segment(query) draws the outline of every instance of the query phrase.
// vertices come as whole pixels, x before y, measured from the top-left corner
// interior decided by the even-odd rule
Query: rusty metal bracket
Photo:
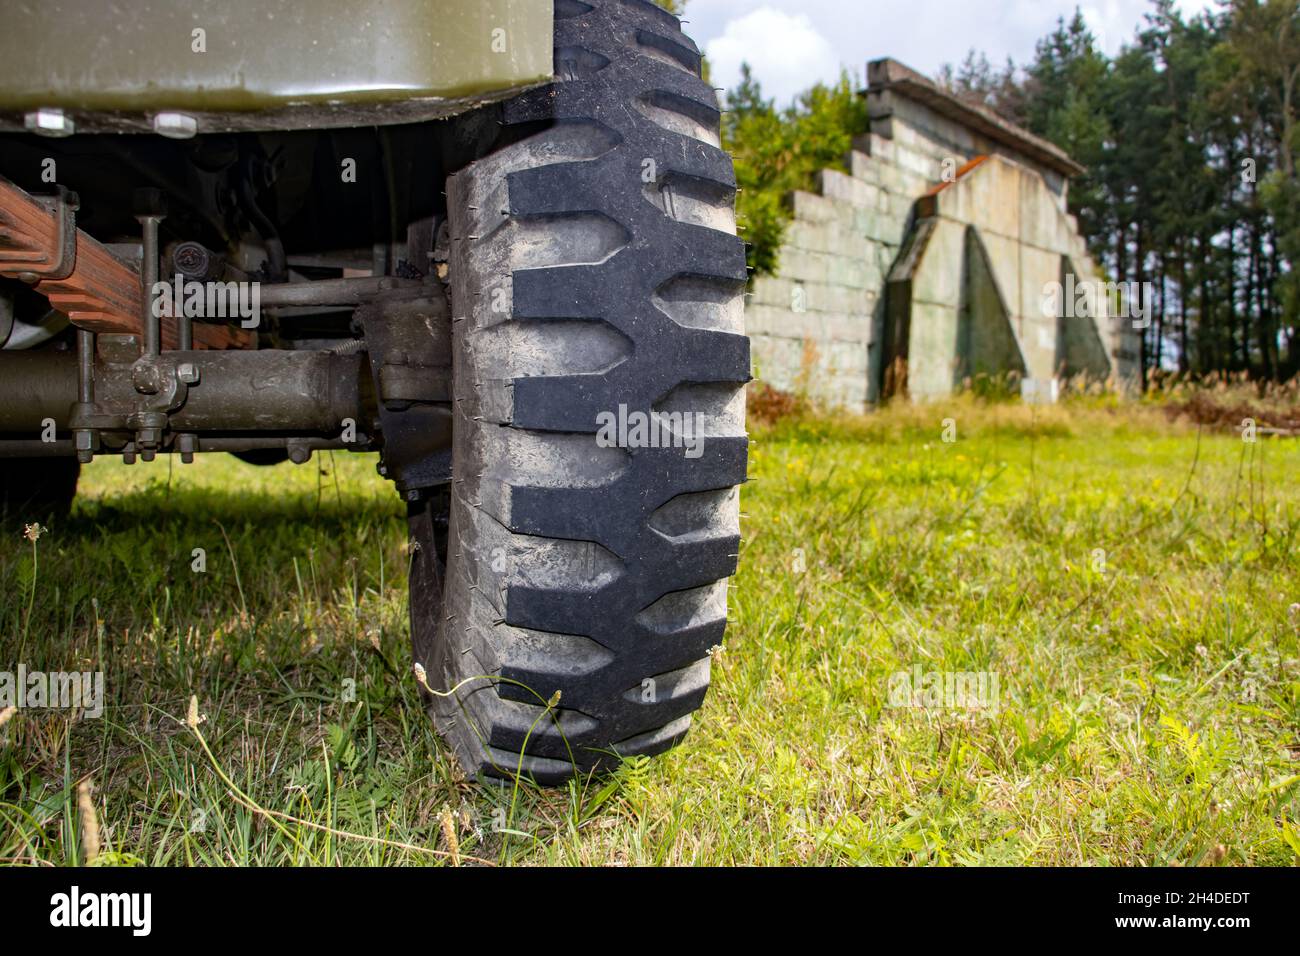
[[[42,280],[67,278],[75,269],[77,249],[76,211],[79,207],[79,197],[61,184],[54,196],[25,196],[29,201],[25,208],[20,204],[8,201],[0,214],[0,270],[32,286]],[[47,224],[36,221],[40,209],[49,214],[51,222]]]
[[[58,310],[66,314],[75,326],[100,333],[143,334],[141,277],[134,269],[111,254],[103,245],[75,225],[68,193],[60,192],[61,211],[53,212],[49,200],[39,200],[0,176],[0,275],[28,282]],[[195,348],[223,349],[254,346],[256,338],[249,330],[213,325],[194,331]],[[178,321],[167,317],[161,329],[162,348],[176,348],[180,343]]]
[[[451,481],[452,372],[450,311],[441,286],[433,282],[417,292],[396,283],[354,312],[364,331],[369,363],[374,377],[382,437],[381,473],[390,478],[407,500],[417,500],[425,490]]]
[[[73,192],[59,185],[55,196],[33,196],[35,200],[49,210],[56,224],[55,237],[51,253],[55,258],[46,265],[28,270],[33,276],[32,282],[48,279],[63,279],[72,274],[76,263],[77,242],[75,214],[79,207],[79,197]]]
[[[386,362],[378,367],[379,397],[387,409],[400,410],[414,403],[448,403],[452,401],[451,368],[445,365],[431,366]]]

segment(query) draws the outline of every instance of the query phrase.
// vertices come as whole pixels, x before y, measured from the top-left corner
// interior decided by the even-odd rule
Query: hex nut
[[[197,132],[197,121],[195,117],[185,113],[170,111],[165,111],[156,114],[153,119],[153,128],[156,133],[165,137],[176,139],[186,139],[194,137]]]
[[[159,373],[157,367],[150,363],[140,362],[132,366],[132,381],[136,390],[143,394],[156,394],[160,387]]]
[[[71,135],[75,132],[75,125],[72,119],[60,108],[40,108],[34,111],[26,113],[24,117],[25,128],[39,135],[55,137],[63,137]]]
[[[76,430],[74,434],[74,444],[77,460],[83,464],[90,463],[94,456],[94,436],[89,430]]]

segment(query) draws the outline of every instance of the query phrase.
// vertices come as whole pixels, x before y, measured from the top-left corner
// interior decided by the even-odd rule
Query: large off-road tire
[[[454,454],[449,526],[440,522],[437,498],[412,509],[412,628],[416,659],[427,670],[435,722],[468,773],[498,776],[522,773],[546,784],[614,764],[621,756],[662,752],[683,738],[707,690],[711,651],[723,641],[728,584],[739,550],[738,485],[745,479],[744,385],[749,377],[749,347],[743,332],[744,249],[734,230],[734,171],[717,138],[720,116],[715,92],[700,78],[700,55],[675,18],[646,0],[557,0],[555,34],[556,82],[505,103],[499,118],[515,140],[452,176],[447,184],[454,361]],[[602,412],[617,416],[622,405],[627,413],[699,413],[704,427],[698,458],[678,431],[678,447],[605,447],[596,438]]]
[[[0,519],[33,523],[52,516],[60,517],[68,513],[75,495],[80,469],[79,461],[71,457],[40,457],[23,459],[0,459]]]

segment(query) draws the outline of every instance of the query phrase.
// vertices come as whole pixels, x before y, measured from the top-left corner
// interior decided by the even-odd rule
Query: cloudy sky
[[[1054,27],[1058,17],[1069,17],[1078,5],[1107,52],[1113,53],[1133,35],[1150,6],[1149,0],[688,0],[685,15],[688,31],[710,57],[715,85],[725,87],[735,82],[741,61],[749,61],[766,93],[782,103],[818,79],[835,79],[841,64],[863,76],[866,61],[889,55],[930,76],[946,62],[959,63],[971,47],[984,52],[994,65],[1001,65],[1009,55],[1019,64],[1032,57],[1036,41]],[[1187,15],[1217,6],[1217,0],[1177,0],[1177,6]]]

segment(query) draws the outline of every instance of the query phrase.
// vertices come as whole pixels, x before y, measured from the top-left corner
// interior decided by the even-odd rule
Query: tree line
[[[1071,183],[1070,204],[1099,269],[1112,281],[1137,283],[1148,294],[1152,320],[1142,339],[1143,380],[1177,371],[1185,374],[1244,373],[1261,380],[1287,380],[1300,371],[1300,281],[1292,266],[1300,260],[1300,192],[1296,164],[1300,145],[1300,4],[1295,0],[1219,0],[1218,8],[1186,19],[1172,0],[1153,0],[1142,26],[1114,57],[1104,53],[1078,10],[1038,43],[1031,63],[995,66],[974,50],[960,65],[945,67],[936,78],[942,86],[1057,144],[1088,169]],[[818,169],[841,165],[854,136],[869,129],[865,103],[847,72],[834,84],[818,84],[783,109],[766,97],[748,69],[724,99],[723,142],[735,157],[740,194],[737,210],[756,273],[777,271],[781,234],[790,213],[782,201],[790,189],[808,188]]]
[[[1032,63],[992,68],[984,56],[972,52],[958,68],[946,67],[937,79],[954,93],[982,104],[1065,149],[1088,170],[1071,183],[1070,203],[1096,261],[1110,279],[1140,283],[1149,291],[1153,320],[1143,339],[1143,368],[1196,374],[1245,372],[1258,379],[1285,380],[1300,371],[1300,343],[1296,342],[1300,289],[1292,264],[1300,260],[1300,205],[1295,158],[1300,147],[1300,5],[1294,0],[1221,0],[1219,8],[1185,20],[1170,0],[1155,0],[1136,36],[1112,58],[1101,51],[1079,12],[1038,43]]]

